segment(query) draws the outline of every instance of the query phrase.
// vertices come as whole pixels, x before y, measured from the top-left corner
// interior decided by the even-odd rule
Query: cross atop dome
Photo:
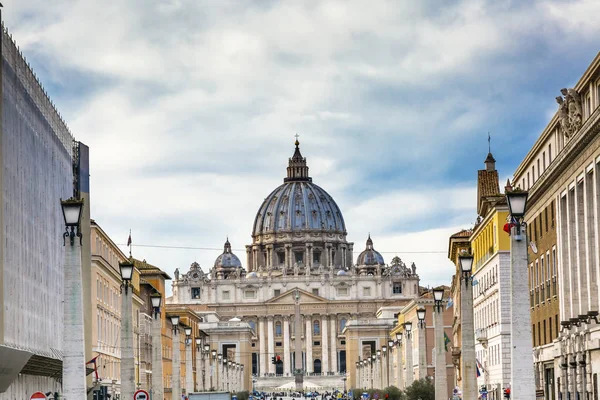
[[[293,156],[289,159],[289,163],[287,169],[287,176],[284,180],[284,182],[297,181],[313,181],[308,175],[309,169],[306,163],[306,158],[303,157],[300,151],[299,146],[298,134],[296,134],[295,146],[295,150]]]

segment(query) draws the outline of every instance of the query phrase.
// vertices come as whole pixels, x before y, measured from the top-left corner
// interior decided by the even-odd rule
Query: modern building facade
[[[216,260],[211,270],[206,274],[195,262],[184,275],[176,271],[173,283],[173,296],[167,301],[172,305],[185,305],[196,311],[213,311],[220,322],[229,322],[233,317],[249,325],[252,332],[245,368],[245,381],[249,384],[251,375],[255,375],[257,388],[275,385],[273,378],[280,386],[294,381],[294,351],[296,344],[302,347],[302,366],[310,380],[317,381],[328,387],[341,387],[343,376],[355,361],[348,359],[346,339],[342,333],[350,321],[376,318],[377,310],[387,305],[404,304],[419,296],[419,280],[415,265],[408,266],[397,257],[388,265],[375,249],[373,240],[368,236],[365,247],[353,263],[353,244],[346,240],[347,231],[341,211],[331,196],[313,182],[309,175],[307,164],[297,141],[294,155],[290,158],[284,183],[267,196],[257,213],[252,231],[252,244],[246,246],[247,271],[233,251],[229,241],[225,242],[223,253]],[[296,288],[301,298],[302,332],[296,332],[294,307]],[[211,343],[218,343],[218,352],[224,352],[229,344],[220,341],[219,336],[209,332]],[[235,343],[235,356],[237,363],[246,356],[240,352],[244,345]],[[280,356],[283,362],[277,365],[270,363],[273,356]]]
[[[66,125],[10,35],[2,24],[1,41],[0,81],[2,97],[0,101],[1,128],[0,133],[0,189],[3,194],[0,210],[0,356],[0,399],[28,398],[35,391],[49,392],[60,391],[62,374],[64,250],[63,244],[64,222],[59,201],[87,192],[87,175],[83,179],[79,172],[88,173],[87,157],[80,159],[73,156],[81,150]],[[83,248],[83,265],[89,265],[89,253],[84,250],[88,243]],[[84,218],[82,230],[89,229]]]
[[[597,398],[599,394],[597,374],[600,370],[600,331],[597,321],[599,306],[598,275],[600,271],[600,236],[598,223],[600,214],[598,198],[600,181],[600,54],[598,54],[573,88],[557,90],[558,110],[514,173],[513,186],[530,191],[526,219],[528,226],[528,238],[532,243],[529,260],[533,339],[535,347],[536,386],[546,399],[573,398]]]

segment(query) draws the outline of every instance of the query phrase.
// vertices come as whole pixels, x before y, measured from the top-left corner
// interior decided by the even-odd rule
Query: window
[[[281,293],[280,289],[275,289],[274,292],[274,297],[276,297],[280,295]]]
[[[552,149],[551,144],[549,144],[548,149],[549,163],[551,163],[552,159]]]
[[[396,282],[394,283],[393,284],[393,294],[401,294],[402,292],[402,286],[400,282]]]
[[[193,287],[192,290],[192,299],[200,299],[200,288],[196,287]]]
[[[282,325],[280,321],[277,321],[275,324],[275,335],[280,337],[281,335],[282,337]]]
[[[275,346],[278,347],[282,347],[282,342],[275,342]]]
[[[314,251],[313,254],[313,263],[318,265],[319,263],[320,265],[321,256],[321,252],[317,251]]]
[[[313,323],[313,334],[316,335],[320,335],[320,324],[318,320],[315,320]]]
[[[278,257],[278,261],[280,265],[286,264],[285,263],[285,253],[281,252],[279,252],[277,253]]]
[[[535,172],[535,166],[532,166],[532,179],[535,184],[536,179]]]
[[[340,296],[347,296],[348,294],[348,288],[344,287],[339,287],[341,288],[337,288],[337,295]]]
[[[248,321],[248,323],[251,329],[254,330],[256,329],[256,325],[255,321],[251,320],[252,321]]]
[[[545,208],[544,213],[544,219],[546,231],[547,233],[549,229],[548,220],[548,208]]]
[[[320,346],[320,341],[314,341],[313,344],[313,346]]]
[[[369,287],[363,287],[363,296],[367,297],[371,296],[371,288]]]
[[[531,173],[527,172],[527,188],[526,190],[530,188],[530,174]]]
[[[551,207],[551,226],[554,227],[555,221],[554,200],[553,202],[552,200]]]
[[[340,333],[343,331],[346,325],[347,320],[345,319],[341,319],[339,323],[339,329]]]
[[[546,166],[546,155],[545,151],[541,154],[543,154],[543,168],[545,172]]]
[[[540,176],[542,172],[540,168],[540,161],[538,158],[537,163],[538,177],[539,179],[539,175]]]
[[[256,291],[254,290],[245,290],[244,293],[244,297],[247,299],[252,299],[256,298]]]
[[[222,294],[222,300],[229,300],[230,298],[230,292],[228,291],[223,291]]]
[[[341,345],[345,345],[346,343],[346,341],[345,340],[341,340],[340,343]]]
[[[319,289],[317,288],[313,288],[312,290],[312,294],[316,295],[317,297],[319,294]]]
[[[296,252],[294,253],[295,257],[295,261],[298,263],[303,263],[303,252]]]

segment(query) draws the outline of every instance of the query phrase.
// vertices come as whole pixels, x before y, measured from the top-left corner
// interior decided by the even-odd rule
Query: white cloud
[[[494,154],[505,177],[521,160],[515,159],[513,147],[524,148],[539,132],[523,131],[523,125],[543,126],[554,101],[540,86],[563,86],[576,80],[598,48],[589,39],[598,36],[600,28],[590,16],[598,14],[598,1],[528,3],[461,1],[448,4],[408,1],[277,1],[270,2],[143,0],[105,3],[57,0],[50,6],[42,0],[4,0],[3,17],[18,43],[38,72],[78,139],[91,146],[92,215],[117,242],[124,242],[131,227],[135,243],[220,248],[227,233],[238,250],[249,242],[254,214],[265,196],[282,182],[295,133],[299,134],[315,182],[330,192],[341,207],[358,255],[368,231],[373,233],[378,250],[447,250],[447,236],[472,222],[475,212],[475,178],[487,151],[486,132],[494,133]],[[206,271],[220,251],[135,248],[134,254],[171,271],[198,260]],[[414,254],[424,284],[437,284],[446,277],[445,253]]]

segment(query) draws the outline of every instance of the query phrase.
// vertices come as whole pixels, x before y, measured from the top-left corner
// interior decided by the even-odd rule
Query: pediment
[[[326,299],[308,292],[301,289],[293,288],[277,296],[266,301],[265,304],[294,304],[296,296],[296,290],[298,290],[300,295],[300,302],[303,303],[324,303],[328,301]]]

